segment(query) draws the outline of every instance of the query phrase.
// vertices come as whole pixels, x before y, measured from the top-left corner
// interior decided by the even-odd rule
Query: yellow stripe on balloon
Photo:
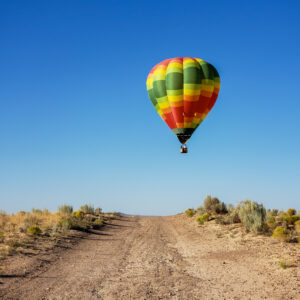
[[[196,95],[200,95],[201,91],[200,89],[196,90],[198,89],[184,89],[184,94],[187,95],[193,96]]]
[[[171,102],[176,102],[183,101],[183,95],[173,96],[168,95],[168,100]]]
[[[169,102],[164,102],[162,103],[158,103],[160,108],[163,109],[169,108],[170,106]]]

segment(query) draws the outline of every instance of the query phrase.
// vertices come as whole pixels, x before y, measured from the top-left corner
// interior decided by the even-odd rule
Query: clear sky
[[[246,199],[254,200],[270,208],[300,208],[300,103],[299,99],[300,1],[120,1],[0,1],[0,3],[0,207],[7,212],[37,208],[47,208],[54,210],[63,203],[71,204],[76,208],[85,203],[91,203],[108,211],[153,215],[173,214],[200,205],[208,193],[227,203],[234,203]],[[164,59],[178,56],[199,57],[213,64],[221,75],[221,90],[215,106],[188,143],[189,151],[187,156],[179,153],[180,144],[175,136],[157,115],[148,98],[145,84],[148,73],[153,66]]]

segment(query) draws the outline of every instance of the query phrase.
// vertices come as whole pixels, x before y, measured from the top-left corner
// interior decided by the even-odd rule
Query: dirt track
[[[249,234],[244,235],[238,226],[223,226],[210,223],[200,227],[193,220],[181,215],[165,217],[123,217],[116,219],[102,231],[84,235],[79,243],[61,252],[49,263],[23,277],[16,275],[1,278],[0,295],[4,299],[168,299],[300,299],[300,246],[295,244],[280,244],[267,237],[255,237]],[[291,267],[284,270],[279,267],[279,259],[290,261]]]

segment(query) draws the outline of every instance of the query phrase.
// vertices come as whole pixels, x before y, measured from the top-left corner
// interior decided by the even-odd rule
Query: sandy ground
[[[164,217],[121,217],[116,219],[102,230],[91,234],[83,233],[76,237],[77,242],[40,256],[28,258],[19,256],[8,258],[5,274],[0,275],[0,299],[174,299],[300,299],[300,244],[282,244],[267,237],[244,234],[238,225],[222,226],[211,222],[199,227],[194,219],[180,215]],[[278,265],[281,258],[289,264],[289,268],[283,269]]]

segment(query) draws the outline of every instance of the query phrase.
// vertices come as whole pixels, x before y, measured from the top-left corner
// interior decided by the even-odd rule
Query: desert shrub
[[[38,235],[42,233],[41,229],[37,226],[31,226],[27,228],[26,232],[29,234],[34,235]]]
[[[204,223],[203,219],[201,217],[197,217],[196,220],[197,221],[199,225],[203,225]]]
[[[300,233],[300,220],[298,220],[294,223],[295,229],[295,231],[298,233]]]
[[[281,226],[277,226],[279,227],[276,227],[274,231],[273,230],[272,238],[282,241],[288,241],[290,238],[290,230],[289,230],[286,228]]]
[[[216,223],[218,224],[225,225],[237,223],[241,223],[241,221],[239,217],[238,212],[234,207],[228,214],[216,217]]]
[[[52,232],[54,233],[58,232],[59,225],[56,223],[52,225]]]
[[[225,217],[226,216],[217,216],[215,219],[216,224],[226,225],[231,223],[229,222],[228,221]]]
[[[219,214],[224,214],[228,212],[226,206],[224,202],[220,202],[218,198],[214,197],[213,198],[209,195],[205,198],[204,203],[204,209],[209,212]]]
[[[88,214],[93,214],[95,213],[94,206],[90,204],[88,204],[90,205],[86,204],[82,206],[81,205],[80,209],[83,213]]]
[[[32,208],[32,213],[35,214],[42,214],[42,210],[38,209]]]
[[[292,216],[296,215],[296,210],[292,208],[291,208],[289,209],[288,209],[286,213],[287,213],[288,216]]]
[[[195,210],[190,208],[188,208],[185,212],[185,214],[189,217],[193,217],[195,214]]]
[[[286,269],[287,268],[287,264],[284,260],[280,260],[279,264],[281,268]]]
[[[209,214],[206,214],[202,215],[203,222],[204,221],[208,221],[210,217]]]
[[[61,214],[71,214],[73,211],[73,207],[69,205],[64,204],[64,205],[58,207],[58,212]]]
[[[0,243],[4,242],[4,233],[2,232],[0,232]]]
[[[41,217],[37,216],[38,215],[33,215],[28,213],[24,219],[23,223],[23,227],[26,229],[31,226],[40,226],[41,224]]]
[[[227,217],[231,224],[236,223],[241,223],[241,220],[239,216],[239,211],[237,209],[233,208],[230,212]]]
[[[196,220],[200,225],[202,225],[209,220],[210,216],[209,214],[204,214],[204,215],[197,217]]]
[[[64,218],[60,220],[60,224],[63,231],[67,231],[67,230],[71,229],[71,227],[72,225],[70,220],[65,218]]]
[[[300,216],[294,215],[287,215],[289,216],[284,216],[283,215],[282,220],[285,222],[289,225],[294,225],[295,223],[295,222],[300,220]]]
[[[102,218],[100,218],[95,220],[94,219],[93,226],[94,228],[98,228],[102,226],[103,226],[104,223]]]
[[[83,218],[73,217],[69,220],[70,224],[70,228],[76,230],[85,231],[93,227],[92,220],[92,218],[87,218],[86,216]]]
[[[101,215],[102,211],[102,209],[98,207],[95,209],[95,215],[99,215],[97,216]]]
[[[18,241],[14,239],[12,239],[6,242],[8,243],[6,243],[9,247],[13,248],[17,248],[23,245]]]
[[[278,215],[278,210],[277,209],[273,209],[269,211],[268,215],[273,216],[274,217]]]
[[[240,202],[237,208],[238,216],[246,230],[246,231],[250,231],[256,233],[263,232],[266,226],[265,221],[266,215],[266,211],[263,205],[250,200],[246,200],[241,202]]]
[[[227,206],[227,208],[228,212],[229,212],[234,209],[234,206],[233,205],[229,203]]]
[[[84,215],[83,211],[79,210],[75,211],[72,213],[72,215],[73,217],[82,218],[84,217]]]
[[[228,213],[227,207],[226,206],[224,202],[220,202],[218,206],[216,208],[215,212],[219,214],[224,214]]]
[[[266,218],[266,223],[269,229],[270,228],[273,232],[274,228],[278,225],[277,224],[275,217],[268,215]]]

